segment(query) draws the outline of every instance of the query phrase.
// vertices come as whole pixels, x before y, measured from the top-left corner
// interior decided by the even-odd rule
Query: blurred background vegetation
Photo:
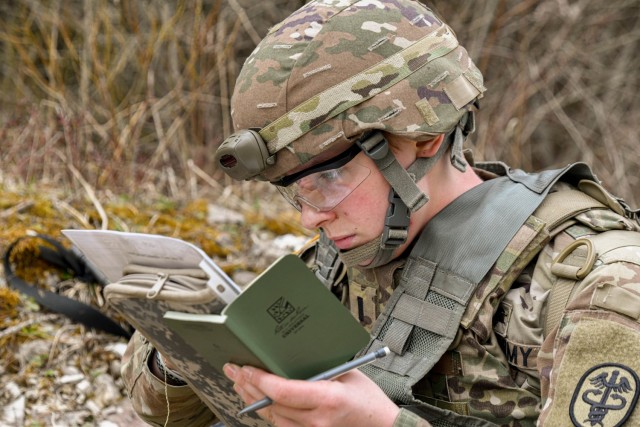
[[[171,198],[194,198],[208,191],[219,193],[228,182],[214,166],[211,158],[217,145],[231,132],[229,101],[241,63],[268,29],[304,3],[300,0],[255,1],[251,0],[16,0],[0,2],[0,185],[54,186],[72,193],[90,189],[135,197],[151,192]],[[453,28],[485,75],[488,91],[482,102],[474,149],[477,159],[498,159],[527,170],[562,166],[573,161],[587,161],[610,190],[636,206],[640,200],[638,185],[640,114],[640,2],[636,0],[433,0],[429,2]],[[243,191],[243,183],[232,185]]]
[[[295,220],[296,214],[265,183],[233,183],[216,170],[212,160],[215,148],[231,131],[229,102],[236,76],[245,58],[268,29],[305,3],[301,0],[0,0],[0,254],[10,242],[30,231],[58,236],[61,228],[102,228],[163,234],[182,238],[200,246],[231,274],[262,271],[274,253],[273,237],[289,233],[304,234]],[[527,170],[560,167],[575,161],[588,161],[608,189],[635,206],[640,205],[639,176],[640,96],[640,0],[428,0],[453,28],[484,74],[488,92],[482,101],[473,147],[478,160],[498,159]],[[60,316],[50,315],[4,286],[0,273],[0,374],[5,384],[0,387],[0,425],[49,425],[54,416],[62,420],[58,425],[95,425],[111,405],[125,405],[127,399],[104,401],[98,412],[86,414],[85,394],[60,389],[56,382],[68,365],[84,372],[109,372],[124,397],[124,389],[111,353],[95,349],[118,339],[88,333]],[[59,292],[102,307],[103,301],[75,286]],[[1,414],[22,398],[27,400],[9,423]],[[220,213],[222,205],[243,217],[211,220],[211,212]],[[25,264],[33,274],[42,271]]]

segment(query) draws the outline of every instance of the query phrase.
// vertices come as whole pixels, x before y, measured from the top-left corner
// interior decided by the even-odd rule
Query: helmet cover
[[[356,138],[366,131],[379,130],[417,140],[424,140],[453,129],[474,101],[481,97],[485,90],[481,73],[458,42],[453,31],[422,3],[410,0],[320,0],[308,3],[272,29],[246,60],[237,80],[232,101],[232,114],[235,130],[252,129],[258,131],[265,143],[272,160],[256,178],[273,181],[332,157],[349,148]]]

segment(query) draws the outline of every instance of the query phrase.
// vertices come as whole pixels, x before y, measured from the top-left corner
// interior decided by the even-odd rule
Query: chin
[[[358,266],[361,267],[366,267],[370,265],[373,261],[373,258],[372,258],[370,259],[369,259],[359,263]]]

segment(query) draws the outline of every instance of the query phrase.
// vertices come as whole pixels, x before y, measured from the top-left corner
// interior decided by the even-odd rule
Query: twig
[[[589,149],[589,145],[566,112],[556,96],[546,87],[542,87],[542,92],[549,102],[553,112],[556,116],[561,124],[565,129],[578,148],[583,154],[587,163],[590,164],[593,162],[593,152]]]
[[[8,218],[9,217],[15,214],[25,210],[33,206],[34,202],[30,200],[26,201],[23,201],[12,207],[4,210],[5,211],[0,212],[0,219]]]
[[[55,351],[60,340],[62,336],[66,331],[77,328],[77,325],[71,324],[61,328],[57,331],[52,342],[47,361],[47,367],[54,365],[53,358],[55,354]]]
[[[0,332],[0,340],[6,337],[20,332],[24,328],[36,323],[44,322],[56,319],[61,315],[58,314],[50,314],[38,317],[24,321],[5,329]]]
[[[192,159],[189,159],[187,162],[188,168],[209,185],[217,190],[222,190],[222,194],[218,200],[228,199],[232,199],[230,204],[241,208],[246,210],[250,210],[251,206],[246,202],[232,193],[233,188],[232,190],[231,186],[223,187],[219,182],[215,180],[209,175],[201,169],[194,163]]]
[[[237,15],[241,22],[245,30],[249,35],[255,45],[260,44],[261,38],[253,26],[243,7],[235,0],[229,0],[229,4]]]
[[[58,153],[58,154],[65,163],[67,163],[67,166],[74,176],[80,183],[84,189],[88,196],[91,201],[98,212],[102,222],[101,229],[104,230],[108,230],[108,217],[105,211],[100,202],[97,198],[95,192],[88,182],[84,178],[78,170],[69,162],[67,162],[65,157]]]
[[[60,208],[68,213],[81,223],[84,227],[88,229],[92,228],[91,226],[84,216],[76,209],[67,203],[63,201],[59,200],[54,200],[54,205],[58,208]]]
[[[215,180],[195,164],[191,158],[187,162],[188,168],[192,171],[199,177],[205,181],[209,185],[217,189],[222,189],[220,183]]]
[[[226,99],[230,99],[229,91],[227,71],[226,63],[229,61],[218,61],[217,66],[219,78],[219,89],[221,98]],[[227,28],[224,21],[220,21],[217,26],[216,43],[216,52],[219,58],[225,58],[224,49],[225,34],[227,34]],[[221,111],[222,133],[225,138],[231,134],[231,118],[229,109],[222,108]]]

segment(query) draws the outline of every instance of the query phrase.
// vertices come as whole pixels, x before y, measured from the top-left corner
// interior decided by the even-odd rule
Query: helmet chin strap
[[[339,255],[346,267],[355,267],[366,261],[371,260],[364,268],[372,268],[383,265],[389,262],[392,258],[394,250],[404,243],[407,240],[410,214],[409,209],[392,187],[389,194],[389,205],[385,219],[385,223],[382,234],[377,238],[369,242],[355,248],[344,251],[339,251]]]
[[[399,163],[389,147],[388,141],[381,132],[368,133],[362,136],[356,143],[368,157],[373,160],[391,187],[388,199],[389,203],[382,233],[379,237],[358,247],[345,251],[340,251],[339,255],[344,264],[348,267],[374,268],[388,263],[393,258],[393,252],[407,240],[411,213],[416,211],[426,204],[429,199],[416,184],[433,167],[451,145],[451,155],[450,160],[453,166],[461,171],[465,171],[466,165],[462,152],[462,146],[473,125],[473,112],[468,112],[453,131],[447,134],[434,156],[427,158],[418,158],[405,170]],[[360,265],[368,260],[372,260],[366,265]]]

